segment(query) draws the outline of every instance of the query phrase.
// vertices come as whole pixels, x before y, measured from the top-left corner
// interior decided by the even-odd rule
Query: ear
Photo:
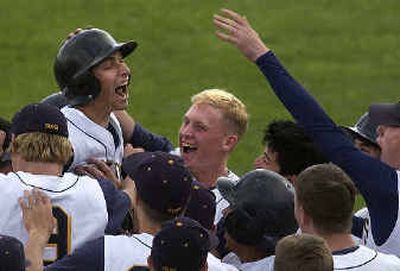
[[[224,139],[223,146],[223,150],[227,152],[228,152],[232,151],[234,147],[235,147],[239,140],[239,137],[237,135],[231,134],[232,135],[227,135]]]
[[[206,261],[202,267],[199,269],[202,271],[208,271],[208,264],[207,259]]]
[[[153,262],[151,256],[148,256],[147,259],[147,264],[150,270],[154,270],[154,267]]]
[[[14,153],[15,152],[16,144],[15,140],[15,136],[13,133],[11,136],[11,142],[10,147],[11,153]]]

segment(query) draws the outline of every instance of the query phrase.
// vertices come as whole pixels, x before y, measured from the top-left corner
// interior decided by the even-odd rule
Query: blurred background
[[[246,16],[269,47],[273,49],[293,75],[311,91],[336,122],[343,125],[352,125],[372,102],[393,102],[398,100],[400,81],[400,53],[398,49],[400,42],[400,0],[296,0],[240,1],[205,0],[201,1],[155,0],[0,0],[0,115],[9,118],[25,104],[37,101],[57,90],[53,74],[53,60],[62,41],[68,33],[79,27],[94,26],[108,30],[118,41],[135,40],[139,43],[138,50],[127,59],[133,74],[133,83],[130,88],[130,114],[146,127],[177,142],[177,134],[183,115],[190,104],[190,97],[201,90],[209,88],[221,88],[232,92],[244,101],[251,116],[249,131],[232,155],[230,166],[236,173],[241,174],[251,169],[253,160],[263,149],[261,142],[262,133],[267,123],[274,119],[289,118],[289,115],[271,91],[266,81],[254,65],[241,56],[235,48],[219,41],[214,35],[215,29],[212,24],[212,15],[224,7],[230,8]]]

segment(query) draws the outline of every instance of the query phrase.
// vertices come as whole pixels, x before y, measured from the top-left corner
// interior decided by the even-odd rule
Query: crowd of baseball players
[[[218,39],[233,45],[260,70],[276,95],[292,116],[294,120],[276,119],[267,125],[262,139],[263,153],[254,160],[254,169],[239,177],[228,166],[229,157],[249,127],[245,103],[227,90],[208,89],[192,95],[190,108],[184,113],[177,148],[168,139],[145,128],[127,113],[131,72],[124,59],[134,52],[137,46],[135,41],[119,43],[105,30],[94,28],[74,30],[61,44],[54,63],[54,73],[60,92],[52,94],[40,102],[27,105],[15,113],[11,121],[1,119],[0,136],[0,271],[73,271],[137,271],[260,270],[295,271],[306,270],[400,270],[400,103],[372,104],[353,127],[338,126],[303,86],[294,79],[272,51],[261,39],[245,17],[231,10],[223,9],[212,17]],[[358,192],[365,201],[365,208],[354,212],[354,204]]]

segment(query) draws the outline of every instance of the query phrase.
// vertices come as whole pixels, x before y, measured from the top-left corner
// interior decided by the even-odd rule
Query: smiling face
[[[214,168],[216,164],[221,164],[225,159],[233,147],[229,145],[229,138],[221,110],[215,108],[208,104],[200,103],[194,103],[184,116],[183,122],[179,131],[179,145],[185,164],[192,172],[201,169]]]
[[[95,67],[94,67],[92,71],[94,75],[98,80],[100,82],[101,88],[100,94],[98,95],[94,101],[96,103],[106,110],[111,112],[117,110],[122,110],[127,108],[128,104],[129,91],[128,87],[130,75],[130,71],[122,56],[119,51],[113,54],[107,58]]]

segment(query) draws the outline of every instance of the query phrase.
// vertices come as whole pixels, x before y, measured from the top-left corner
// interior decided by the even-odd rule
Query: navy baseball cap
[[[188,271],[196,270],[197,271],[206,263],[208,254],[212,247],[210,238],[208,232],[196,221],[186,217],[181,217],[168,221],[162,225],[162,229],[154,236],[151,253],[151,257],[155,270],[165,270]]]
[[[4,235],[0,235],[0,271],[24,271],[26,267],[31,264],[25,260],[24,247],[21,241],[13,237]]]
[[[400,103],[376,103],[369,106],[369,115],[371,119],[371,120],[375,125],[396,126],[400,126]]]
[[[276,244],[280,238],[293,233],[297,230],[298,226],[294,216],[294,189],[291,183],[282,176],[274,172],[263,169],[256,169],[245,174],[235,186],[230,180],[225,177],[218,178],[217,183],[217,187],[223,196],[230,204],[230,211],[225,219],[225,228],[228,234],[235,240],[240,243],[255,246],[273,255]]]
[[[165,152],[158,151],[156,152],[147,152],[137,153],[125,158],[122,164],[122,170],[134,180],[139,198],[151,208],[164,214],[173,215],[179,215],[185,210],[190,196],[193,177],[185,166],[182,158]]]
[[[190,201],[189,201],[186,212],[185,211],[185,216],[193,219],[197,221],[205,228],[212,231],[214,225],[214,221],[216,210],[216,198],[213,192],[212,192],[206,187],[201,183],[197,181],[193,181]]]
[[[68,137],[68,131],[67,122],[64,116],[61,111],[57,108],[53,106],[47,104],[39,103],[34,103],[26,106],[16,113],[13,118],[11,128],[11,132],[16,136],[26,133],[38,132],[42,133],[58,135],[64,137]]]
[[[347,127],[343,127],[352,137],[357,136],[355,137],[360,137],[372,144],[377,145],[376,139],[377,135],[376,133],[377,125],[371,122],[368,111],[362,115],[354,126]]]

